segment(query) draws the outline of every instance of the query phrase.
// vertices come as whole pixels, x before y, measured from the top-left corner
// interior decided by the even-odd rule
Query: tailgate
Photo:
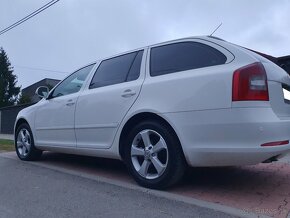
[[[278,116],[281,118],[290,119],[290,78],[286,71],[285,71],[281,68],[275,64],[269,61],[264,61],[262,62],[265,68],[267,75],[268,82],[269,98],[271,106],[273,110],[276,114]]]

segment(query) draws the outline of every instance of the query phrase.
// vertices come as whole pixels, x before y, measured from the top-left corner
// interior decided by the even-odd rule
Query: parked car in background
[[[289,93],[290,77],[285,71],[267,59],[249,50],[216,38],[206,36],[180,39],[138,49],[91,63],[72,73],[49,92],[45,87],[40,87],[36,92],[44,98],[36,104],[21,111],[18,115],[15,125],[15,142],[17,155],[22,160],[34,160],[40,157],[43,150],[101,157],[123,159],[133,177],[140,185],[151,188],[165,188],[178,182],[182,177],[187,166],[230,166],[254,164],[276,160],[289,152],[290,122],[290,104],[286,97]]]

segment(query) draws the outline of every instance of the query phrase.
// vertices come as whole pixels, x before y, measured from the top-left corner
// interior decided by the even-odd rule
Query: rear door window
[[[223,64],[225,63],[227,59],[225,55],[216,49],[210,46],[201,43],[195,42],[182,42],[178,43],[170,44],[152,48],[150,56],[150,76],[157,76],[176,72],[205,67]]]
[[[139,51],[131,53],[112,58],[102,61],[95,73],[90,85],[90,89],[106,86],[125,82],[134,80],[138,78],[140,74],[140,69],[143,52],[144,51]]]

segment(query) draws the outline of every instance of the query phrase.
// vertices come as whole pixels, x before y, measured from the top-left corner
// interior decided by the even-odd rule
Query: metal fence
[[[0,108],[0,133],[3,134],[13,134],[14,129],[14,125],[17,115],[19,112],[21,110],[27,107],[33,105],[31,104],[24,104],[22,105],[12,106]]]

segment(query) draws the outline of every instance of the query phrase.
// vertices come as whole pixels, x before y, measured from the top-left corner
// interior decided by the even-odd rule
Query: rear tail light
[[[257,62],[238,69],[234,72],[233,78],[232,93],[232,101],[269,101],[267,78],[265,70],[262,64]]]

